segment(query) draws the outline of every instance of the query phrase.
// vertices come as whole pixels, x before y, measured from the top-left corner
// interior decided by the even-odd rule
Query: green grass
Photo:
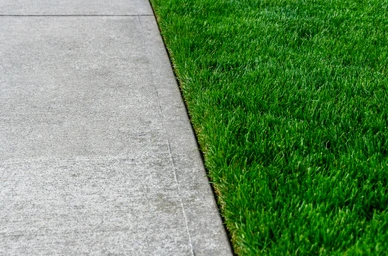
[[[206,166],[218,196],[218,200],[236,253],[240,255],[386,255],[388,251],[388,133],[387,125],[388,111],[388,1],[382,0],[152,0],[162,33],[171,56],[205,160]]]

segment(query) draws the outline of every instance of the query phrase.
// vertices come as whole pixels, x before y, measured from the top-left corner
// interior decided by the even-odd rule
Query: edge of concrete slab
[[[169,138],[170,154],[175,167],[176,181],[178,185],[184,211],[187,222],[187,228],[192,245],[193,255],[235,255],[231,244],[229,235],[219,211],[216,200],[216,196],[207,176],[203,161],[203,158],[199,150],[196,136],[190,122],[188,112],[184,102],[183,97],[179,88],[179,82],[176,77],[172,67],[171,62],[167,48],[164,42],[154,13],[153,17],[139,17],[140,22],[145,31],[147,31],[147,43],[154,52],[149,52],[149,59],[161,68],[154,72],[154,84],[159,97],[163,101],[159,102],[161,114],[165,117],[165,121],[164,126]],[[141,19],[152,19],[155,26],[144,27]],[[171,63],[168,67],[163,63]],[[169,103],[168,106],[162,103]],[[202,190],[202,194],[197,193]],[[206,216],[205,220],[201,216]]]

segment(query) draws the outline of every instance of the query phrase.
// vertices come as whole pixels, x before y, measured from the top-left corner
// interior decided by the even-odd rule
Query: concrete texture
[[[153,16],[148,14],[149,3],[145,0],[127,1],[112,1],[112,6],[103,1],[34,1],[0,0],[0,129],[0,255],[232,255],[229,243],[218,212],[175,79]],[[82,14],[97,14],[113,16],[82,16]],[[124,13],[133,13],[133,16],[119,16]],[[59,14],[76,14],[72,16],[55,16]],[[14,16],[18,14],[32,16]]]
[[[86,15],[153,15],[149,2],[146,0],[91,0],[16,0],[0,0],[0,15],[81,15],[79,16]]]

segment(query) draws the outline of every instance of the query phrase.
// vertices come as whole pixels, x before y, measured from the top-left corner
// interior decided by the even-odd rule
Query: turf
[[[218,197],[218,201],[233,243],[234,250],[239,255],[385,255],[388,250],[388,134],[387,126],[388,110],[388,1],[377,0],[152,0],[162,34],[170,54],[205,160],[206,167]]]

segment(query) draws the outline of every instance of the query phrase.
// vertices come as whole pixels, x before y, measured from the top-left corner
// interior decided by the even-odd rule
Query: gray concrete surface
[[[231,255],[230,246],[215,203],[176,82],[149,4],[146,0],[121,1],[77,1],[73,0],[53,1],[26,1],[0,0],[0,133],[0,255]]]
[[[81,15],[79,16],[86,15],[154,15],[150,6],[147,0],[93,0],[32,0],[0,0],[0,15]]]

